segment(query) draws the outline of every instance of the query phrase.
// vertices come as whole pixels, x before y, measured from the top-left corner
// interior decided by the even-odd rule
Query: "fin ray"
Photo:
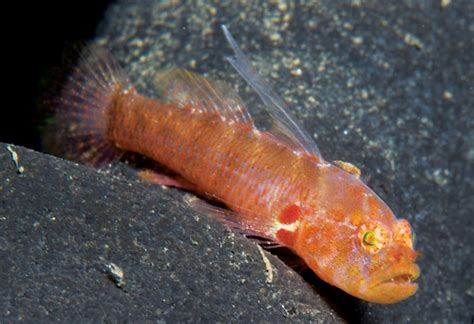
[[[192,109],[202,113],[217,114],[223,121],[230,122],[236,122],[246,124],[254,127],[252,118],[240,97],[233,89],[222,83],[214,82],[207,78],[183,69],[175,68],[156,74],[155,85],[159,95],[166,101],[172,102],[183,108]]]
[[[122,155],[122,151],[109,141],[107,134],[107,126],[108,110],[115,98],[128,92],[132,87],[126,74],[109,51],[100,46],[92,44],[85,47],[81,52],[78,63],[73,69],[72,73],[68,78],[58,97],[52,100],[53,106],[54,122],[46,127],[43,137],[43,146],[50,152],[78,162],[85,162],[98,166],[118,160]]]
[[[318,147],[312,138],[295,118],[289,110],[286,104],[267,82],[262,79],[251,67],[249,60],[241,50],[225,25],[221,25],[225,35],[234,52],[235,57],[227,57],[227,59],[236,70],[258,94],[276,123],[275,128],[276,137],[283,139],[286,144],[292,143],[292,147],[311,155],[316,156],[322,161],[322,158]]]
[[[196,197],[192,197],[186,201],[193,209],[201,213],[214,217],[229,227],[248,237],[256,238],[259,242],[267,242],[263,245],[269,244],[268,245],[274,246],[278,245],[273,238],[261,231],[255,230],[261,226],[261,222],[257,219],[249,222],[249,220],[243,221],[239,221],[240,217],[238,213],[232,210],[212,205],[203,200]]]

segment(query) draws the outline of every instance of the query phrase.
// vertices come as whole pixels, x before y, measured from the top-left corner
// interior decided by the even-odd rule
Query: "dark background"
[[[283,43],[274,45],[270,40],[271,28],[261,28],[263,21],[270,21],[280,10],[268,2],[250,2],[245,7],[234,1],[215,7],[214,17],[206,4],[200,8],[187,2],[167,7],[161,2],[122,1],[112,6],[103,20],[106,1],[57,4],[50,2],[34,7],[24,4],[5,13],[9,18],[4,46],[7,85],[2,90],[1,141],[39,149],[38,133],[40,99],[51,90],[50,81],[61,79],[66,49],[93,37],[98,23],[103,21],[101,35],[141,90],[155,70],[173,65],[188,68],[191,60],[197,62],[197,72],[205,72],[245,91],[242,81],[223,59],[230,52],[218,30],[221,23],[226,23],[264,76],[278,71],[273,83],[315,137],[325,159],[353,162],[371,179],[369,183],[400,216],[409,219],[417,233],[422,273],[417,294],[404,302],[390,306],[367,304],[331,287],[319,291],[302,281],[302,277],[270,256],[271,263],[278,268],[275,284],[266,285],[261,257],[254,242],[232,233],[207,216],[198,217],[184,202],[182,191],[158,188],[122,176],[118,177],[14,146],[25,172],[19,175],[5,146],[0,151],[0,289],[0,318],[19,319],[89,319],[107,318],[112,321],[155,319],[189,320],[218,314],[221,321],[269,321],[330,319],[357,322],[471,322],[474,307],[473,258],[473,135],[473,54],[474,8],[471,1],[454,1],[446,8],[441,8],[440,1],[356,2],[323,1],[294,10],[296,19],[282,35]],[[102,268],[105,261],[118,264],[126,271],[127,289],[119,289],[107,277]],[[304,74],[295,79],[282,64],[288,57],[302,58]],[[363,44],[353,43],[355,35],[363,38]],[[313,32],[303,33],[314,19]],[[450,91],[452,99],[445,99],[443,91]],[[238,13],[246,13],[246,19],[240,19]],[[326,61],[324,71],[317,69]]]
[[[25,146],[36,150],[40,150],[39,130],[42,120],[39,110],[43,103],[48,97],[49,86],[57,80],[63,77],[61,70],[64,66],[67,49],[86,42],[94,37],[96,28],[102,17],[109,1],[103,0],[95,1],[44,1],[25,4],[13,4],[13,8],[4,12],[9,25],[4,27],[7,41],[4,46],[4,52],[7,56],[5,62],[6,74],[4,78],[3,99],[6,104],[3,108],[3,118],[0,118],[0,141]]]

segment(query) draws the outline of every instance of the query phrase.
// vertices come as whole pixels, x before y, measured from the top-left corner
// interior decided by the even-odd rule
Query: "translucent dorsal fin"
[[[316,157],[322,161],[320,152],[316,144],[312,138],[303,128],[291,113],[285,103],[266,81],[265,81],[252,69],[249,61],[243,52],[241,51],[236,42],[226,27],[222,25],[223,30],[226,38],[234,51],[235,57],[227,57],[227,59],[237,71],[257,93],[265,105],[275,122],[274,130],[271,131],[278,138],[294,149]]]
[[[243,123],[253,127],[253,120],[238,94],[228,86],[223,83],[214,82],[204,77],[183,69],[174,68],[157,74],[155,80],[155,84],[159,95],[166,101],[172,102],[182,108],[192,109],[202,113],[206,113],[215,114],[221,117],[223,121]]]

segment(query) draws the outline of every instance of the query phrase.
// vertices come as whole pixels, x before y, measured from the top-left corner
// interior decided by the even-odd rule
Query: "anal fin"
[[[173,187],[190,191],[193,191],[194,185],[182,178],[178,176],[174,177],[149,169],[145,169],[138,172],[138,176],[141,180],[153,183],[153,184]]]

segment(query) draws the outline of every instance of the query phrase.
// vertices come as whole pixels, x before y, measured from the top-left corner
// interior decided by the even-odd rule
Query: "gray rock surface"
[[[281,321],[288,320],[342,320],[369,322],[469,322],[474,315],[473,245],[474,185],[474,3],[467,1],[368,1],[322,1],[309,5],[227,2],[172,5],[149,1],[137,3],[122,1],[111,6],[98,33],[98,41],[110,47],[141,92],[153,96],[153,76],[157,70],[174,66],[187,68],[225,81],[238,89],[259,122],[265,121],[257,99],[224,59],[231,52],[218,26],[225,23],[260,72],[291,105],[295,114],[315,137],[326,160],[344,160],[358,165],[369,179],[367,183],[383,197],[399,216],[409,220],[417,232],[421,272],[419,293],[406,301],[392,306],[375,305],[356,300],[309,277],[307,282],[323,289],[313,289],[301,282],[301,277],[270,256],[278,283],[267,285],[261,256],[253,243],[233,234],[211,220],[199,217],[182,203],[182,193],[118,179],[53,159],[37,156],[44,166],[34,173],[36,165],[31,159],[24,176],[15,174],[8,152],[2,151],[1,251],[9,261],[0,265],[6,267],[7,280],[0,281],[8,293],[2,295],[2,315],[30,317],[34,314],[61,314],[65,317],[106,318],[196,320],[200,319]],[[102,268],[109,261],[125,269],[127,284],[121,289],[106,281]],[[222,265],[228,271],[213,271]],[[32,153],[20,151],[29,158]]]
[[[22,320],[29,322],[74,321],[142,322],[146,320],[172,322],[238,322],[261,321],[277,322],[295,320],[325,322],[343,321],[341,316],[331,309],[321,296],[316,295],[303,278],[268,252],[259,251],[257,245],[206,216],[197,214],[184,203],[184,193],[116,176],[118,169],[102,172],[20,147],[12,147],[24,172],[19,173],[5,144],[0,144],[0,292],[0,317],[3,322]]]

